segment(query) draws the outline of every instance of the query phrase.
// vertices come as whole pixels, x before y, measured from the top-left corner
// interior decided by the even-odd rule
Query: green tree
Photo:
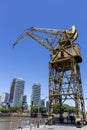
[[[67,105],[69,104],[63,104],[63,108],[64,112],[75,112],[75,107],[73,106]]]
[[[32,116],[37,116],[38,114],[38,109],[40,114],[46,113],[46,108],[45,107],[40,105],[39,106],[37,105],[33,105],[35,106],[31,106],[31,112]]]
[[[59,104],[54,104],[53,107],[53,113],[58,114],[59,112]]]
[[[17,107],[10,107],[9,109],[10,113],[13,113],[18,112],[19,108]]]
[[[42,114],[46,113],[46,107],[42,106],[40,106],[40,113]]]
[[[9,113],[9,109],[7,108],[0,108],[0,112],[3,113]]]
[[[75,112],[75,107],[73,106],[71,106],[67,104],[63,104],[61,109],[62,109],[63,112]],[[54,104],[53,107],[53,113],[58,114],[60,112],[60,108],[59,104]]]

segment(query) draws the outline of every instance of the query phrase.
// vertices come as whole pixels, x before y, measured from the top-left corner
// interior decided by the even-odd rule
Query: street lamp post
[[[40,100],[38,103],[38,118],[37,123],[37,127],[38,129],[40,124],[39,119],[39,110]]]

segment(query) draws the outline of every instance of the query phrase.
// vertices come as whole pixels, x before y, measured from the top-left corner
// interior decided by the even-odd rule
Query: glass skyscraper
[[[10,94],[10,106],[14,106],[19,107],[22,105],[24,92],[25,81],[21,78],[14,78],[11,85]]]
[[[40,104],[41,96],[41,87],[40,83],[34,83],[32,87],[32,103],[33,101],[32,105],[36,105]]]

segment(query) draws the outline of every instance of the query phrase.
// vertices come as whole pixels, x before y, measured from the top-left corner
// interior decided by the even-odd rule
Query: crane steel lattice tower
[[[60,115],[60,120],[61,124],[63,121],[63,117],[62,119],[63,112],[62,107],[63,103],[67,100],[73,100],[75,101],[76,115],[76,120],[77,122],[80,121],[80,125],[82,125],[82,120],[85,119],[86,119],[84,103],[83,93],[81,80],[80,69],[79,64],[78,63],[82,62],[82,58],[81,58],[79,45],[75,44],[72,44],[70,41],[65,41],[63,42],[59,42],[60,46],[60,50],[59,48],[58,50],[53,52],[53,54],[49,63],[49,94],[50,108],[49,106],[50,122],[52,125],[53,121],[52,115],[53,111],[53,105],[55,101],[54,101],[56,98],[56,102],[59,103]],[[65,42],[66,42],[66,46],[65,43]]]
[[[63,114],[62,106],[64,102],[68,100],[72,100],[75,102],[76,116],[76,124],[80,126],[83,124],[83,121],[87,122],[85,111],[84,97],[83,94],[81,78],[79,62],[80,63],[82,62],[82,58],[80,52],[80,48],[78,44],[74,43],[78,36],[75,26],[72,26],[72,28],[68,30],[60,30],[56,29],[40,28],[32,27],[28,29],[26,29],[13,45],[15,46],[17,44],[23,39],[27,36],[29,36],[32,38],[51,52],[49,66],[49,124],[53,124],[53,105],[55,102],[59,104],[60,116],[60,122],[63,122],[62,114]]]

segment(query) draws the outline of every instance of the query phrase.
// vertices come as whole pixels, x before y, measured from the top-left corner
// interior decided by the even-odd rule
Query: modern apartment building
[[[40,83],[34,83],[32,87],[32,105],[36,105],[40,104],[41,98],[41,87]]]
[[[11,85],[10,94],[10,106],[14,106],[19,107],[22,105],[24,92],[25,83],[24,79],[20,78],[14,78]]]

